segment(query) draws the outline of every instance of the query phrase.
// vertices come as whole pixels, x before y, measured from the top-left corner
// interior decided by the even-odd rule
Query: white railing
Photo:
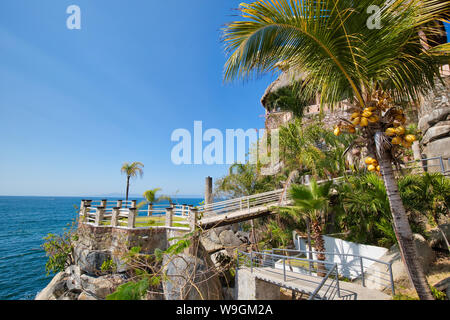
[[[137,207],[135,200],[126,201],[106,200],[82,200],[80,208],[80,219],[81,223],[100,227],[106,227],[110,226],[117,227],[122,227],[134,229],[147,228],[172,228],[189,229],[189,224],[188,220],[190,209],[189,205],[179,205],[171,204],[170,206],[162,204],[154,204]],[[158,219],[163,217],[166,219]]]
[[[219,202],[216,202],[198,207],[199,212],[203,213],[203,217],[207,217],[213,215],[219,215],[239,211],[247,211],[255,207],[263,206],[271,204],[276,204],[281,202],[281,198],[283,191],[283,189],[276,190],[244,197],[227,200]]]

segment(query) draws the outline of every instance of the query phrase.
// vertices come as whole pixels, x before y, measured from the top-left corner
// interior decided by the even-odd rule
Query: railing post
[[[134,208],[129,208],[128,220],[127,227],[132,229],[135,228],[135,224],[136,218],[137,210],[134,206]]]
[[[102,201],[101,199],[100,207],[105,207],[106,209],[107,205],[107,199],[103,199]]]
[[[362,282],[362,286],[365,287],[365,279],[364,270],[363,263],[363,259],[364,258],[360,257],[360,264],[361,270]]]
[[[443,175],[445,175],[445,168],[443,158],[441,155],[439,158],[441,170]]]
[[[84,199],[82,200],[81,201],[79,214],[81,215],[84,215],[85,207],[85,200]]]
[[[287,259],[283,258],[283,274],[284,280],[286,283],[286,260]]]
[[[88,214],[90,211],[91,206],[91,202],[90,200],[86,200],[85,205],[84,203],[83,216],[83,221],[87,220],[88,218]]]
[[[153,203],[149,203],[148,206],[148,211],[147,216],[152,216],[153,207]]]
[[[196,208],[191,208],[190,210],[190,214],[188,219],[189,221],[190,230],[193,231],[194,231],[197,225],[198,219],[198,209]]]
[[[212,181],[212,177],[209,176],[205,178],[205,206],[211,205],[213,202],[213,198],[212,194],[213,190]]]
[[[165,226],[168,227],[172,227],[173,225],[173,210],[174,210],[171,206],[170,208],[166,208],[166,213]]]
[[[95,226],[100,226],[102,222],[104,216],[105,208],[106,207],[97,207],[95,221]]]
[[[188,218],[191,214],[191,210],[193,209],[193,205],[188,205],[187,210],[187,216]]]
[[[390,278],[391,286],[392,296],[396,295],[395,294],[395,288],[393,275],[392,268],[392,263],[393,262],[389,263],[389,268]]]
[[[186,215],[187,204],[182,204],[181,215],[181,216],[185,217]]]
[[[336,271],[336,275],[337,291],[339,299],[341,297],[340,293],[340,289],[339,280],[338,267],[336,263],[335,265]]]
[[[131,200],[131,208],[136,208],[136,204],[137,200]]]
[[[111,226],[113,227],[117,227],[118,225],[118,217],[120,213],[120,207],[115,207],[112,209]]]
[[[117,202],[117,206],[118,208],[122,208],[123,204],[123,200],[118,200]]]

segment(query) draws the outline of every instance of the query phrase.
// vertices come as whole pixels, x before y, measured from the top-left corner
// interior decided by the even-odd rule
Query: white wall
[[[380,259],[388,250],[388,249],[381,247],[360,244],[335,238],[328,236],[323,236],[325,243],[325,250],[330,253],[334,253],[337,255],[326,255],[326,261],[334,263],[338,263],[339,271],[340,274],[351,279],[357,278],[361,273],[360,260],[358,257],[344,256],[338,254],[351,254],[376,259]],[[294,242],[297,250],[305,251],[307,248],[306,240],[297,237]],[[367,259],[363,259],[363,265],[365,270],[376,262]],[[316,254],[313,254],[313,259],[317,259]]]

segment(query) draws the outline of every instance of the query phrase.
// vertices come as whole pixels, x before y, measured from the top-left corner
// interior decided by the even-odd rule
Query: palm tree
[[[311,0],[259,0],[250,4],[242,3],[240,9],[244,20],[230,23],[223,31],[227,50],[230,54],[225,67],[225,79],[246,78],[275,70],[281,64],[296,72],[301,72],[305,75],[298,95],[306,99],[320,92],[320,104],[332,107],[346,99],[351,102],[357,115],[352,123],[346,120],[342,126],[358,134],[372,157],[377,158],[387,191],[397,239],[411,281],[421,299],[433,299],[426,277],[419,263],[411,231],[392,168],[399,146],[400,138],[394,139],[385,134],[385,130],[404,121],[401,110],[405,103],[417,100],[435,86],[436,78],[440,79],[439,67],[448,62],[449,44],[438,44],[434,41],[443,29],[436,27],[435,20],[448,21],[449,15],[447,3],[439,0],[401,0],[386,2],[382,0],[325,0],[321,1]],[[370,6],[379,7],[380,28],[368,28],[368,22],[372,17],[367,13]],[[399,134],[405,133],[400,128]]]
[[[172,203],[172,198],[168,196],[164,195],[160,196],[161,197],[156,197],[156,193],[161,190],[163,190],[160,188],[156,188],[154,189],[148,190],[143,193],[143,198],[146,199],[137,205],[138,209],[147,204],[149,205],[149,209],[148,212],[150,216],[153,206],[153,204],[156,203],[166,200]]]
[[[125,206],[127,207],[128,196],[129,194],[129,189],[130,179],[133,178],[137,177],[139,175],[141,178],[143,175],[143,169],[144,165],[140,162],[136,162],[130,163],[126,162],[122,164],[121,172],[127,176],[126,198],[126,202]]]
[[[306,218],[308,226],[310,223],[312,230],[312,237],[314,240],[314,246],[317,252],[318,260],[325,260],[325,245],[322,233],[322,222],[329,205],[329,197],[332,184],[332,180],[319,185],[318,185],[315,179],[312,179],[309,185],[292,185],[289,190],[289,193],[294,203],[294,205],[290,207],[281,207],[281,209],[289,213],[296,219]],[[319,270],[318,274],[324,276],[325,267],[322,263],[317,266]]]
[[[242,197],[262,192],[269,191],[274,187],[270,176],[262,176],[258,174],[257,166],[248,162],[244,164],[240,163],[235,163],[229,167],[229,174],[217,180],[215,185],[216,195],[219,196],[229,196],[233,198]]]

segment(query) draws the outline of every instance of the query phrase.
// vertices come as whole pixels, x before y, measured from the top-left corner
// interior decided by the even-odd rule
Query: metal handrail
[[[314,300],[319,291],[320,291],[333,272],[334,270],[335,274],[335,278],[329,286],[328,289],[324,295],[324,299],[330,288],[331,288],[333,283],[336,282],[338,297],[341,297],[340,293],[339,280],[338,273],[337,264],[334,264],[333,268],[330,269],[314,292],[310,296],[308,300]]]
[[[275,254],[263,252],[252,252],[248,253],[237,250],[237,269],[239,269],[239,255],[247,257],[250,263],[250,271],[253,273],[254,266],[257,262],[259,256],[264,256],[277,259],[283,261],[283,278],[284,282],[288,282],[287,278],[286,269],[286,260],[296,260],[309,262],[319,264],[328,264],[333,266],[313,292],[312,296],[315,297],[320,290],[324,285],[326,281],[334,270],[335,275],[335,279],[330,283],[326,292],[324,296],[325,297],[329,290],[333,285],[336,281],[335,287],[337,290],[338,297],[340,297],[339,276],[337,266],[337,264],[324,261],[311,259],[301,258],[290,256],[286,256]]]
[[[346,257],[352,257],[356,258],[359,262],[360,271],[362,284],[365,288],[365,275],[364,268],[369,269],[369,267],[364,267],[363,259],[364,259],[385,265],[388,267],[388,273],[380,271],[378,272],[384,275],[389,275],[389,282],[391,289],[393,295],[395,295],[395,289],[393,275],[392,266],[392,262],[387,262],[377,259],[369,257],[353,254],[342,253],[328,252],[323,252],[304,250],[291,249],[277,248],[268,250],[268,249],[262,251],[269,252],[280,251],[289,252],[293,252],[301,254],[304,253],[306,257],[309,253],[314,254],[320,254],[337,256]],[[379,278],[383,280],[387,280],[380,277]],[[331,262],[326,263],[331,265]],[[336,264],[339,265],[339,263]]]

